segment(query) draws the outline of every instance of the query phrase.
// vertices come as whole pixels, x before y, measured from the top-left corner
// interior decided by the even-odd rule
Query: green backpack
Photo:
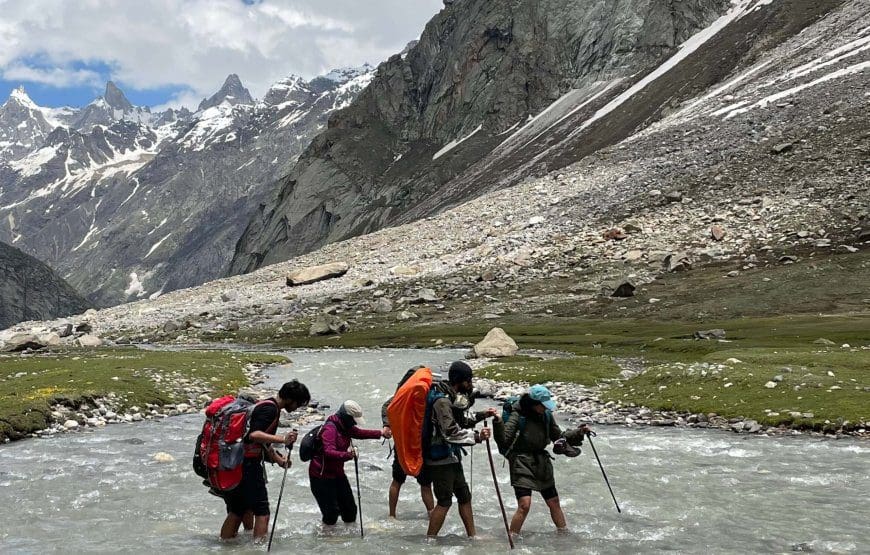
[[[516,434],[510,446],[506,447],[499,446],[498,449],[501,455],[508,457],[517,442],[523,433],[526,423],[526,417],[520,414],[519,416],[520,420]],[[505,424],[514,412],[514,406],[519,400],[520,396],[511,396],[505,400],[502,406],[502,420]],[[545,427],[549,431],[551,415],[551,410],[546,410],[545,415]]]

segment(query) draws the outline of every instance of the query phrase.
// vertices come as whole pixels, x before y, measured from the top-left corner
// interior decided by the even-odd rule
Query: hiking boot
[[[559,455],[564,455],[571,458],[579,456],[581,454],[581,450],[571,445],[563,438],[562,438],[554,442],[553,453]]]

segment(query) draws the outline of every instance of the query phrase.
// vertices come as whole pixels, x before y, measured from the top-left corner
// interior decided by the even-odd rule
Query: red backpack
[[[242,478],[242,464],[245,458],[260,458],[262,454],[262,445],[244,442],[250,430],[250,418],[254,409],[264,403],[276,404],[272,398],[255,403],[242,397],[225,396],[215,400],[205,410],[206,419],[201,433],[198,438],[194,458],[194,470],[201,476],[207,479],[210,486],[220,492],[227,492],[238,486]],[[277,416],[269,429],[275,428],[278,422]]]

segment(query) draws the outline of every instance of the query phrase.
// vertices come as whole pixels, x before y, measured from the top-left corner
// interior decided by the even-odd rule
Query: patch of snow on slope
[[[179,139],[182,147],[188,148],[194,151],[200,151],[204,149],[212,138],[223,130],[232,126],[235,122],[234,111],[234,107],[226,103],[204,110],[199,118],[191,129],[183,136]]]
[[[130,281],[128,287],[124,290],[125,295],[130,296],[135,294],[138,298],[145,294],[145,290],[142,283],[140,281],[136,272],[131,272],[129,275]]]
[[[54,145],[41,148],[25,157],[20,160],[9,162],[10,167],[20,173],[22,177],[26,177],[40,173],[44,165],[55,157],[60,146]]]
[[[80,243],[75,247],[71,250],[75,252],[87,243],[93,235],[100,232],[96,225],[96,221],[99,208],[102,202],[101,198],[97,203],[94,209],[92,223],[89,230]]]
[[[768,96],[748,106],[741,107],[737,107],[733,105],[722,109],[714,113],[715,116],[725,115],[726,120],[747,112],[753,109],[760,108],[764,108],[771,104],[798,93],[804,90],[827,82],[870,70],[870,60],[844,68],[825,75],[817,79]]]
[[[169,233],[152,246],[150,250],[148,252],[143,259],[147,259],[153,252],[159,248],[162,243],[172,235],[172,233]]]
[[[727,13],[716,20],[709,26],[691,37],[681,45],[677,53],[641,80],[599,110],[572,133],[571,136],[575,136],[615,110],[639,92],[658,79],[692,54],[731,23],[763,5],[769,4],[772,0],[761,0],[757,2],[750,0],[732,0],[732,7]]]
[[[749,69],[738,76],[699,99],[693,102],[672,116],[675,120],[691,114],[700,105],[716,97],[757,73],[769,65],[774,60],[768,60]]]
[[[532,142],[549,131],[557,125],[595,101],[622,81],[618,79],[608,83],[600,90],[589,96],[587,95],[602,84],[597,82],[592,88],[573,89],[555,101],[543,111],[531,119],[517,131],[500,144],[495,150],[510,147],[517,148]],[[569,109],[563,114],[560,110],[564,107]],[[536,133],[530,138],[525,138],[532,133]],[[574,105],[579,99],[584,99],[578,104]],[[554,118],[559,118],[554,121],[550,121]]]
[[[482,130],[483,124],[480,124],[477,128],[468,135],[457,140],[452,141],[446,145],[440,150],[434,154],[432,159],[433,161],[439,158],[453,149],[457,146],[470,138]]]

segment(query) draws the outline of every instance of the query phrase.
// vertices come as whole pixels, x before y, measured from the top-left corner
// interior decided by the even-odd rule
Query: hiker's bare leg
[[[445,507],[437,504],[429,514],[429,523],[427,531],[427,537],[436,537],[442,527],[450,507]]]
[[[467,534],[471,538],[476,537],[476,531],[471,502],[468,502],[463,504],[459,504],[459,513]]]
[[[434,497],[431,485],[421,485],[421,497],[424,504],[428,513],[431,513],[435,505]]]
[[[252,531],[254,527],[254,516],[252,511],[247,511],[242,518],[242,523],[244,530],[248,531]]]
[[[517,499],[517,509],[511,520],[510,527],[510,532],[513,534],[520,534],[521,530],[530,510],[531,502],[531,496],[524,496]]]
[[[393,480],[389,488],[388,500],[389,506],[389,516],[396,519],[396,513],[397,505],[402,484],[395,480]]]
[[[549,507],[551,518],[557,529],[558,530],[565,530],[567,527],[565,515],[560,505],[560,501],[558,496],[546,500],[547,507]]]
[[[223,540],[227,540],[237,537],[239,528],[242,523],[242,518],[232,513],[228,513],[221,528],[220,537]]]
[[[255,542],[264,540],[267,536],[270,517],[268,514],[263,516],[256,516],[254,520],[253,535],[253,539]]]

